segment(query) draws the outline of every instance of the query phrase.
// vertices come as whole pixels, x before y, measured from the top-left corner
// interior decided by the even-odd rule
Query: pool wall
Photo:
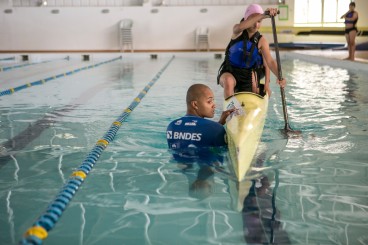
[[[134,50],[146,51],[151,50],[167,50],[171,51],[180,50],[195,50],[195,29],[200,26],[208,26],[210,31],[209,37],[210,49],[215,50],[225,48],[231,36],[233,25],[239,22],[243,15],[245,6],[239,5],[205,6],[207,5],[164,7],[166,6],[153,6],[149,1],[141,6],[117,7],[106,6],[94,7],[72,6],[68,5],[60,6],[51,3],[46,7],[12,7],[11,1],[0,1],[0,10],[2,14],[0,28],[0,51],[46,51],[50,52],[69,51],[115,51],[120,50],[119,43],[119,24],[122,19],[133,19],[132,33]],[[285,4],[289,5],[288,20],[277,20],[277,26],[280,34],[279,42],[336,42],[345,43],[345,35],[297,35],[298,32],[308,31],[312,28],[294,27],[294,0],[286,0]],[[267,20],[263,20],[261,32],[271,41],[272,37],[271,22]],[[368,15],[361,14],[359,18],[358,29],[367,31]],[[368,9],[368,1],[356,0],[358,10]],[[357,36],[357,43],[368,41],[368,36]],[[326,30],[343,30],[343,22],[340,27],[322,27]],[[264,9],[273,5],[261,4]],[[53,10],[59,10],[58,14],[53,14]]]

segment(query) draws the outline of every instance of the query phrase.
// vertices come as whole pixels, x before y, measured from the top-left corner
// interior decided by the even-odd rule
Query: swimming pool
[[[149,54],[124,54],[120,60],[116,54],[95,55],[88,61],[80,61],[79,57],[41,56],[31,65],[0,72],[1,91],[62,74],[69,74],[0,97],[0,143],[7,148],[0,158],[0,241],[4,244],[18,244],[22,236],[45,211],[64,185],[111,126],[151,81],[155,82],[122,124],[114,139],[102,153],[91,171],[45,240],[45,244],[248,244],[256,243],[303,244],[367,244],[368,212],[368,156],[365,145],[368,138],[368,109],[366,73],[313,63],[294,58],[282,59],[283,73],[288,81],[286,96],[291,127],[303,131],[302,137],[286,137],[278,131],[284,127],[280,93],[273,81],[268,115],[257,160],[246,181],[236,184],[225,172],[213,172],[211,168],[195,166],[191,169],[184,169],[172,160],[166,144],[166,127],[170,121],[185,114],[185,93],[191,83],[205,83],[214,90],[219,117],[222,101],[222,89],[214,82],[222,59],[215,59],[213,53],[161,54],[155,59],[151,59]],[[88,67],[105,61],[111,61],[95,67]],[[8,66],[20,65],[13,60]],[[90,68],[75,72],[71,72],[84,67]]]

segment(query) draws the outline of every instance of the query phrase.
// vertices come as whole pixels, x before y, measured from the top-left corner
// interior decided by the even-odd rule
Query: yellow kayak
[[[229,116],[225,125],[231,166],[238,181],[242,180],[250,167],[252,161],[257,149],[262,134],[268,107],[268,95],[263,96],[249,92],[240,92],[226,99],[224,103],[224,111],[233,107],[238,109]]]

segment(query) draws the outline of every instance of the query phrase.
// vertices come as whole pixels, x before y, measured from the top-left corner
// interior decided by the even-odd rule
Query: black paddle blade
[[[302,135],[302,131],[298,130],[295,130],[291,129],[289,125],[286,125],[284,129],[281,129],[279,130],[282,135],[286,138],[300,138]]]

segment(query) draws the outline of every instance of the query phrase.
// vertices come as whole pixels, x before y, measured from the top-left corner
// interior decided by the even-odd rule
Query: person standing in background
[[[343,15],[342,14],[341,19],[345,19],[345,35],[347,43],[349,55],[346,59],[346,60],[350,60],[354,61],[355,59],[355,53],[356,45],[355,41],[358,30],[357,29],[356,24],[358,20],[358,13],[355,9],[355,2],[351,2],[349,5],[349,11]]]

